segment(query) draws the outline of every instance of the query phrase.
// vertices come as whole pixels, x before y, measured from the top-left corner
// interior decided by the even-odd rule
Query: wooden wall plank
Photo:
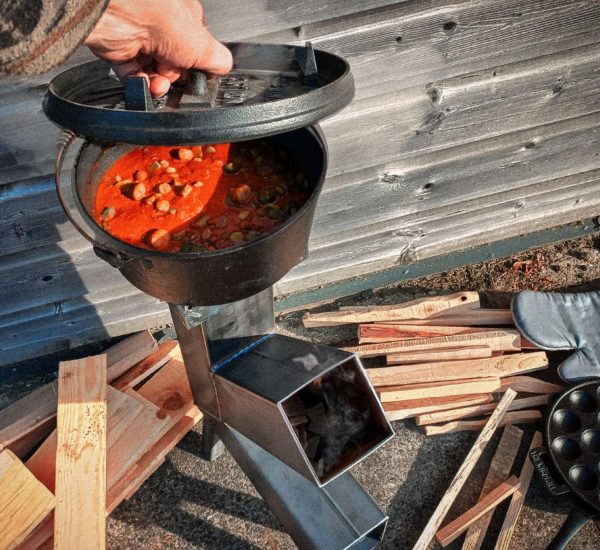
[[[80,548],[105,549],[106,467],[106,436],[107,414],[106,405],[107,377],[106,354],[79,360],[61,363],[59,368],[58,391],[57,426],[55,535],[55,548]]]

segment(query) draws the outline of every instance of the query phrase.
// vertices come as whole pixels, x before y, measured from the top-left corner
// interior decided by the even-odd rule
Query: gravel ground
[[[108,547],[112,549],[285,549],[295,547],[228,452],[212,464],[200,458],[202,424],[187,435],[162,466],[131,499],[116,509],[108,520]],[[411,548],[475,439],[476,433],[451,434],[427,438],[412,420],[393,422],[396,435],[390,442],[368,457],[351,471],[373,498],[390,517],[382,549]],[[500,260],[463,268],[389,288],[371,291],[312,309],[318,311],[353,304],[397,303],[430,294],[441,294],[458,290],[479,290],[486,305],[504,306],[514,292],[524,288],[543,290],[579,290],[600,289],[600,237],[593,236],[554,245],[507,260]],[[564,520],[572,505],[568,497],[551,497],[534,478],[510,548],[534,550],[545,548]],[[286,313],[278,321],[278,331],[298,337],[335,345],[351,341],[354,334],[350,328],[304,330],[299,322],[303,311]],[[448,522],[471,506],[476,500],[498,438],[497,434],[448,516]],[[0,386],[0,408],[49,378],[51,374]],[[600,532],[589,522],[569,546],[570,550],[600,549]],[[506,503],[496,511],[483,548],[492,548],[506,508]],[[536,426],[525,427],[516,470],[519,471]],[[460,539],[449,548],[461,548]]]

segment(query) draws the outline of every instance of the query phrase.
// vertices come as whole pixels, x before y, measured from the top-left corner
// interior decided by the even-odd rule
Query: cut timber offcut
[[[449,524],[440,530],[436,535],[438,542],[444,547],[451,543],[457,538],[473,524],[518,490],[520,486],[520,482],[516,476],[513,476],[490,492],[473,507]]]
[[[426,550],[431,542],[449,510],[493,435],[504,416],[509,405],[516,396],[516,392],[508,390],[505,394],[492,415],[485,425],[458,471],[451,482],[449,487],[439,503],[412,550]]]
[[[535,352],[503,355],[482,360],[473,360],[453,361],[367,369],[368,375],[374,386],[412,384],[484,377],[505,377],[528,372],[545,369],[548,365],[548,359],[545,352]]]
[[[0,453],[0,548],[4,550],[11,550],[19,546],[54,509],[54,496],[43,484],[39,482],[14,453],[7,449]]]
[[[107,378],[106,354],[79,360],[60,363],[59,368],[58,391],[57,426],[55,533],[55,548],[62,549],[81,548],[101,550],[105,548],[106,468],[106,450],[107,411],[106,404]]]
[[[471,307],[479,307],[479,295],[475,292],[461,292],[452,295],[446,296],[424,298],[398,305],[384,306],[370,306],[349,308],[338,311],[315,314],[308,313],[304,316],[303,321],[305,327],[335,326],[343,324],[369,322],[424,319],[434,318],[458,308]]]
[[[523,434],[522,430],[512,425],[507,425],[504,430],[501,438],[489,468],[480,496],[480,501],[485,497],[496,487],[508,479],[521,442]],[[468,530],[461,550],[479,550],[485,537],[487,529],[492,518],[493,513],[489,512],[484,515],[472,525],[471,525]]]

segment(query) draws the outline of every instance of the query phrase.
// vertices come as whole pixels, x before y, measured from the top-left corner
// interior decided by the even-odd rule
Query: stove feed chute
[[[214,363],[213,376],[220,405],[221,420],[265,449],[304,476],[322,485],[344,472],[390,438],[393,433],[358,357],[337,349],[276,334],[268,334],[226,360]]]

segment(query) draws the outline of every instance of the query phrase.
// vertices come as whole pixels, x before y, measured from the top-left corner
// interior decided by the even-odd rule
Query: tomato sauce
[[[106,171],[99,185],[93,211],[95,221],[116,238],[137,247],[168,252],[206,252],[242,244],[270,231],[296,212],[308,197],[308,185],[304,174],[297,170],[287,152],[264,141],[183,147],[149,146],[135,148],[120,158]]]

